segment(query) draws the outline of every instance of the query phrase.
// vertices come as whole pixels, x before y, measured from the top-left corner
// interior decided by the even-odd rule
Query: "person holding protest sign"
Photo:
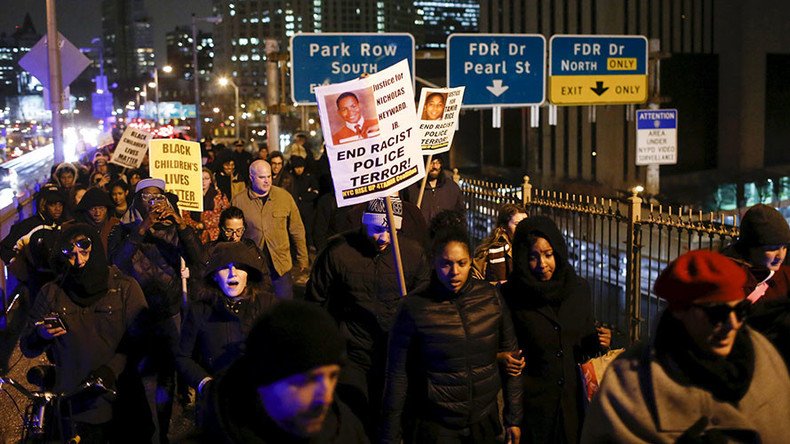
[[[423,108],[421,120],[441,120],[444,114],[447,93],[433,92],[426,97]]]
[[[434,155],[427,171],[427,179],[422,201],[419,205],[427,224],[430,224],[434,216],[444,210],[453,210],[465,215],[465,206],[462,193],[459,187],[450,176],[449,172],[445,172],[443,169],[444,160],[442,155]],[[408,188],[408,200],[416,203],[420,192],[421,184],[422,183],[418,182]]]
[[[361,217],[362,227],[333,237],[316,259],[307,286],[305,298],[327,309],[337,321],[346,337],[349,362],[341,377],[338,389],[339,395],[363,421],[371,434],[375,430],[383,386],[387,339],[402,299],[394,260],[384,197],[370,201]],[[427,286],[429,278],[429,265],[423,249],[416,241],[398,236],[407,291],[416,291]],[[399,199],[393,199],[394,228],[400,230],[402,222],[402,207]]]
[[[267,161],[257,160],[250,165],[250,186],[246,191],[235,196],[232,201],[233,205],[241,209],[244,213],[247,226],[244,236],[254,241],[258,248],[265,251],[270,259],[270,267],[276,298],[281,299],[293,299],[293,280],[291,272],[294,265],[291,253],[292,245],[296,252],[296,262],[301,273],[308,268],[308,257],[304,225],[299,214],[298,208],[293,198],[287,191],[272,185],[272,170]]]
[[[380,132],[378,119],[374,118],[364,118],[358,97],[354,92],[346,92],[339,95],[336,100],[337,112],[344,122],[343,126],[332,134],[333,142],[336,145],[379,135]]]

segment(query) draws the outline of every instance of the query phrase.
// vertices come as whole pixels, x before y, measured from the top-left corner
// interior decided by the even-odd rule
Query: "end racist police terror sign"
[[[409,68],[413,73],[415,56],[413,36],[407,33],[298,33],[291,38],[291,89],[293,102],[301,104],[316,104],[315,90],[317,86],[339,83],[357,78],[364,74],[373,74],[393,65],[406,58]]]
[[[339,207],[365,202],[380,197],[385,197],[420,180],[425,174],[417,128],[417,119],[409,65],[405,59],[395,65],[367,77],[315,88],[315,92],[319,107],[320,118]]]
[[[151,177],[163,179],[166,184],[166,191],[173,193],[179,198],[178,203],[179,210],[203,212],[201,153],[199,143],[177,139],[155,139],[150,141],[149,168]]]

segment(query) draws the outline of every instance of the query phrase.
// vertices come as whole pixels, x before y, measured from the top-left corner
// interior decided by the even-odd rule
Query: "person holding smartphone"
[[[55,392],[72,392],[87,382],[102,385],[108,389],[114,389],[116,380],[125,367],[128,350],[126,346],[139,336],[140,318],[147,305],[141,289],[137,282],[124,274],[117,268],[108,264],[98,233],[89,225],[79,223],[67,227],[56,240],[50,256],[57,279],[43,286],[31,310],[20,343],[23,354],[31,359],[47,351],[56,369]],[[60,412],[66,427],[72,427],[68,436],[79,434],[83,442],[107,442],[112,416],[112,401],[107,392],[97,391],[83,393],[69,400],[69,405]]]

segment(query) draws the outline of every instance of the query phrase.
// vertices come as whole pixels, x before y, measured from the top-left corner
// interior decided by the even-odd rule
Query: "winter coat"
[[[781,265],[779,270],[772,275],[766,282],[768,286],[763,295],[753,303],[746,321],[749,326],[763,334],[768,340],[772,342],[782,356],[785,362],[790,366],[790,265]],[[747,280],[745,287],[745,296],[749,296],[765,278],[758,278],[748,262],[739,254],[735,248],[727,248],[724,252],[740,266],[746,272]]]
[[[107,293],[93,304],[83,307],[74,302],[56,282],[48,283],[43,287],[30,312],[28,323],[21,336],[20,347],[26,357],[33,358],[46,351],[56,368],[55,392],[71,392],[93,372],[102,366],[108,367],[116,377],[121,374],[125,366],[130,339],[141,336],[141,316],[147,306],[141,288],[135,280],[121,273],[117,267],[112,266],[108,268],[109,277]],[[104,395],[97,397],[77,397],[71,406],[74,421],[97,424],[109,421],[112,415],[110,399]],[[67,333],[50,341],[44,340],[38,335],[36,323],[52,312],[58,313],[66,325]]]
[[[109,260],[138,282],[143,290],[153,318],[157,320],[162,320],[179,313],[182,297],[181,274],[181,258],[183,257],[188,267],[195,269],[199,267],[201,256],[201,246],[193,230],[189,226],[182,230],[172,227],[168,238],[155,237],[150,231],[141,236],[138,232],[139,222],[117,224],[109,236]]]
[[[295,202],[290,194],[281,188],[272,185],[266,203],[262,204],[261,199],[251,194],[250,188],[234,197],[232,204],[243,211],[247,225],[244,237],[253,240],[258,248],[267,253],[278,276],[282,276],[292,269],[294,263],[291,254],[292,248],[296,253],[296,261],[299,267],[307,269],[308,265],[308,259],[304,225]]]
[[[607,375],[591,405],[584,426],[582,443],[618,442],[623,443],[643,442],[660,443],[672,443],[696,424],[700,432],[721,433],[724,442],[760,442],[768,444],[788,442],[787,430],[780,425],[787,424],[790,414],[790,378],[780,356],[762,335],[745,326],[754,347],[754,371],[752,382],[744,396],[735,404],[722,401],[700,387],[682,383],[658,361],[653,344],[638,346],[624,352],[607,368]],[[686,442],[720,442],[699,437]]]
[[[260,404],[256,388],[247,383],[249,379],[239,365],[233,365],[216,381],[210,385],[207,403],[206,422],[203,427],[203,431],[196,435],[180,441],[180,444],[307,444],[364,444],[369,442],[359,421],[344,404],[335,397],[335,401],[331,406],[320,432],[308,439],[298,438],[284,432],[275,424]]]
[[[518,347],[508,311],[497,289],[485,282],[470,278],[457,294],[448,292],[434,276],[428,290],[407,296],[401,308],[390,336],[381,435],[382,442],[399,443],[401,423],[404,406],[408,404],[408,415],[433,422],[450,429],[462,429],[486,419],[497,410],[497,394],[502,386],[496,353],[516,351]],[[522,388],[518,377],[504,376],[505,422],[509,427],[521,423],[521,398]]]
[[[221,213],[230,206],[229,199],[218,189],[213,199],[213,209],[209,210],[204,208],[203,212],[199,213],[187,211],[182,211],[182,216],[187,225],[191,227],[199,233],[201,243],[206,244],[217,239],[220,231],[219,222]],[[203,224],[203,230],[197,230],[197,224]]]
[[[191,387],[196,387],[206,377],[213,377],[226,368],[243,353],[245,340],[255,320],[266,310],[272,306],[274,299],[272,292],[259,291],[254,301],[243,301],[238,313],[232,312],[224,302],[225,295],[216,294],[214,300],[203,300],[190,303],[182,325],[179,350],[176,356],[176,363],[179,373]]]
[[[443,171],[438,178],[435,187],[431,187],[427,181],[420,208],[427,224],[442,210],[453,210],[465,215],[465,207],[463,194],[459,187],[451,177]],[[408,188],[408,201],[416,203],[419,196],[421,182],[418,182]]]
[[[61,221],[53,221],[49,218],[46,218],[40,214],[39,213],[20,221],[12,225],[8,235],[0,241],[0,257],[7,265],[13,260],[16,254],[27,241],[32,233],[39,227],[44,226],[48,229],[59,229]]]
[[[564,290],[567,295],[556,312],[544,299],[528,293],[515,283],[510,281],[502,287],[502,293],[511,313],[518,342],[526,360],[526,366],[522,374],[524,389],[524,419],[522,441],[535,443],[552,442],[558,431],[554,427],[555,421],[562,415],[564,434],[570,443],[577,442],[583,418],[581,407],[581,390],[579,383],[578,365],[601,351],[594,323],[589,284],[583,278],[575,276],[570,287]]]
[[[507,276],[512,272],[512,247],[511,242],[504,228],[497,227],[494,232],[479,245],[475,250],[473,264],[475,277],[484,280],[495,283],[507,280]]]
[[[387,335],[393,324],[399,306],[403,299],[399,289],[391,246],[381,252],[377,251],[361,230],[354,230],[333,237],[314,263],[304,299],[322,305],[338,322],[341,333],[347,338],[349,359],[365,368],[369,368],[371,364],[371,355],[374,349],[385,350]],[[424,252],[417,242],[401,237],[400,246],[407,291],[421,290],[427,286],[429,278],[429,266]]]

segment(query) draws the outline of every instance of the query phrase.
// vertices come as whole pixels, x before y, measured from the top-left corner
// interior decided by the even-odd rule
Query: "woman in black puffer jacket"
[[[381,437],[382,442],[399,443],[402,426],[404,443],[460,442],[493,443],[502,430],[497,406],[497,394],[502,384],[496,356],[499,351],[516,352],[517,344],[510,317],[496,288],[469,275],[472,261],[466,234],[456,229],[436,235],[433,248],[433,272],[430,287],[425,291],[406,297],[390,336]],[[509,443],[518,438],[521,413],[521,387],[518,377],[505,376],[505,421]]]

